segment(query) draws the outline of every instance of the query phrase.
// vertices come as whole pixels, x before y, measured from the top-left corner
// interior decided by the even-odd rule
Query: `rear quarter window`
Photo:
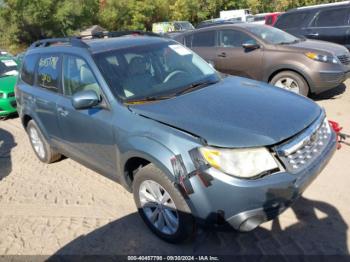
[[[306,20],[307,20],[309,13],[307,12],[299,12],[295,13],[287,13],[280,16],[277,21],[275,25],[278,28],[297,28],[303,25]]]
[[[32,54],[25,56],[22,66],[21,73],[21,80],[30,85],[32,85],[34,84],[35,74],[35,67],[38,59],[38,55],[36,54]]]

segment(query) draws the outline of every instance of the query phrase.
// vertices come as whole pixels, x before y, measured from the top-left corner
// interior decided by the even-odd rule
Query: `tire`
[[[189,207],[181,193],[172,182],[162,171],[152,164],[149,164],[136,173],[133,183],[133,189],[134,199],[140,215],[145,223],[151,230],[154,233],[159,237],[164,240],[171,243],[179,243],[191,239],[195,234],[195,223]],[[157,193],[164,194],[161,196],[165,196],[166,192],[170,195],[170,200],[165,203],[164,205],[150,200],[146,206],[144,197],[140,196],[140,192],[145,192],[145,188],[151,184],[160,186],[166,191],[162,192],[160,189]],[[163,217],[163,229],[158,228],[156,224],[151,222],[149,215],[156,213],[156,207],[152,213],[151,205],[158,206],[162,210],[157,213],[156,218],[157,222],[161,221],[161,217]],[[174,223],[168,223],[165,221],[170,221],[168,215],[170,211],[172,215],[172,218],[176,217],[178,222],[176,227],[167,226]],[[168,207],[168,205],[173,207]]]
[[[60,154],[54,150],[52,148],[47,141],[38,127],[36,123],[32,120],[30,120],[27,126],[26,130],[33,150],[40,161],[48,164],[56,161],[60,159],[61,158],[61,154]],[[37,143],[35,143],[33,137],[31,136],[35,136],[36,133],[37,139]],[[40,146],[42,145],[41,150],[37,147]]]
[[[295,72],[291,71],[282,71],[276,75],[271,79],[270,84],[277,86],[278,84],[279,81],[281,81],[280,84],[281,84],[288,81],[283,81],[286,79],[292,79],[298,86],[299,90],[298,94],[305,96],[308,96],[309,92],[309,88],[308,84],[303,77],[299,74]],[[285,88],[281,86],[278,86],[279,87],[286,89],[293,92],[292,89]]]

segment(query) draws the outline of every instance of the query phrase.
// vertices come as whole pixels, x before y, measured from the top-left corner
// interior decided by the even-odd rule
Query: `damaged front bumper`
[[[233,177],[226,174],[214,168],[210,168],[192,173],[189,180],[191,185],[191,194],[188,195],[189,203],[195,216],[200,223],[220,225],[227,224],[239,231],[248,231],[252,230],[264,222],[272,219],[276,217],[291,205],[304,191],[323,169],[331,158],[336,149],[336,135],[331,131],[330,137],[320,153],[310,164],[296,172],[284,171],[269,175],[258,179],[246,180]]]

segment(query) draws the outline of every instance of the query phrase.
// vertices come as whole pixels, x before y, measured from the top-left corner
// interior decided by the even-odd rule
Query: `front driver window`
[[[98,83],[95,78],[90,68],[86,62],[82,59],[77,57],[71,56],[64,56],[63,63],[63,84],[64,94],[67,96],[71,96],[80,91],[92,90],[96,92],[100,97],[101,93],[101,90]]]
[[[248,42],[251,43],[256,43],[256,42],[253,38],[246,34],[242,32],[234,30],[223,30],[221,31],[220,32],[220,46],[223,47],[233,48],[242,47],[243,44]]]

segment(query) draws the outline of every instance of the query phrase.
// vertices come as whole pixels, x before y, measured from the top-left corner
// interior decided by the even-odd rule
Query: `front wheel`
[[[291,71],[282,71],[273,77],[269,84],[271,84],[277,87],[279,87],[298,94],[305,96],[307,96],[309,92],[309,87],[307,83],[303,77],[299,74],[295,72]]]
[[[136,173],[134,182],[133,183],[133,189],[134,199],[140,215],[148,227],[159,237],[168,242],[177,243],[190,239],[194,235],[195,224],[190,209],[181,193],[163,172],[152,164],[149,164]]]

